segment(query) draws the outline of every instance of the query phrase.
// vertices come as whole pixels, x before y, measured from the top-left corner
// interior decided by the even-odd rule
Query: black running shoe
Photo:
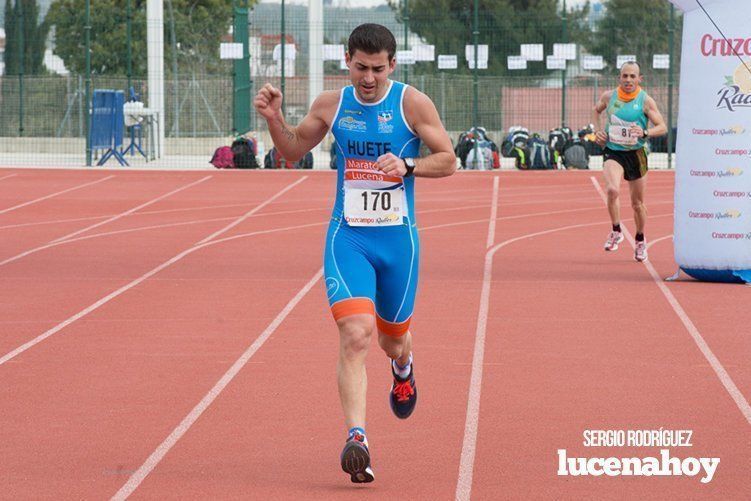
[[[368,447],[364,444],[364,435],[354,433],[347,441],[341,454],[341,464],[343,471],[350,474],[352,483],[368,483],[374,481],[374,475],[370,465],[370,457]]]
[[[417,391],[415,381],[413,363],[410,367],[410,372],[407,378],[403,379],[399,377],[394,371],[393,364],[391,364],[394,380],[390,392],[390,404],[393,412],[399,419],[406,419],[411,415],[415,407],[417,399]]]

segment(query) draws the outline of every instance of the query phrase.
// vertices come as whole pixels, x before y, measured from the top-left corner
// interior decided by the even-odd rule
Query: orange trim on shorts
[[[335,303],[330,307],[335,320],[338,320],[344,317],[357,314],[364,314],[375,315],[375,308],[373,302],[368,298],[357,297],[342,300]]]
[[[376,316],[377,327],[379,331],[389,336],[396,337],[400,337],[408,332],[411,319],[411,317],[401,323],[397,323],[389,322],[383,319],[379,316]]]

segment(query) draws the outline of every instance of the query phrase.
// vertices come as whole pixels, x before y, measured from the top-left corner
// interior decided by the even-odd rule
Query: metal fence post
[[[403,50],[408,50],[409,23],[409,11],[408,0],[403,0],[404,2],[403,18],[404,24],[404,35]],[[404,83],[408,83],[409,79],[409,67],[405,63],[404,68]]]
[[[474,27],[473,32],[474,56],[473,83],[473,125],[475,134],[474,149],[474,159],[476,165],[478,162],[478,147],[477,128],[479,120],[479,101],[478,62],[478,54],[479,50],[478,46],[479,32],[479,0],[474,0],[474,10],[473,23]]]
[[[446,110],[445,106],[446,98],[445,71],[441,71],[441,118],[444,124],[445,128],[447,124],[446,117]]]
[[[83,84],[83,79],[81,75],[78,75],[77,81],[76,94],[78,101],[78,125],[79,125],[78,129],[79,137],[84,136],[86,131],[84,123],[84,105],[82,97],[84,93]]]
[[[564,67],[562,71],[562,92],[561,115],[561,126],[566,127],[566,84],[567,72],[566,70],[567,60],[564,59]],[[567,11],[566,0],[563,0],[562,27],[562,43],[567,43]]]
[[[90,6],[91,0],[86,0],[85,7],[85,24],[84,28],[85,36],[85,71],[86,75],[85,92],[86,129],[86,166],[92,166],[92,153],[90,132],[91,128],[91,42],[90,38],[91,26]]]
[[[127,0],[126,9],[126,42],[127,50],[126,54],[127,70],[127,81],[128,93],[132,85],[132,13],[131,4],[132,0]]]
[[[174,118],[175,124],[173,128],[176,137],[180,137],[180,120],[179,97],[178,67],[177,60],[177,49],[174,14],[172,0],[167,0],[170,22],[170,33],[172,58],[173,80],[173,87],[172,97],[174,104],[175,116]]]
[[[24,44],[25,40],[24,31],[24,17],[22,0],[17,0],[16,4],[18,11],[17,42],[18,42],[19,66],[18,76],[19,80],[19,135],[21,138],[24,134],[24,65],[25,53]]]
[[[232,111],[233,121],[232,126],[234,134],[244,134],[251,129],[250,117],[251,103],[251,91],[249,41],[249,9],[247,0],[234,0],[233,5],[233,42],[242,44],[242,59],[233,61],[233,90]]]
[[[597,104],[599,92],[599,75],[596,74],[594,77],[594,97],[593,102]]]

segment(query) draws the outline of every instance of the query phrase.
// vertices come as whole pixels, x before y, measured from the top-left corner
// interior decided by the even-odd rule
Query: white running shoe
[[[647,260],[648,256],[646,241],[636,241],[635,244],[635,261],[642,262]]]
[[[624,236],[622,232],[616,231],[611,231],[606,242],[604,246],[605,251],[616,251],[618,248],[620,243],[624,240]]]

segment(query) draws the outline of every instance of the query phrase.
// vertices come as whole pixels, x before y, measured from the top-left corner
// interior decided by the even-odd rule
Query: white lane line
[[[115,298],[171,265],[193,252],[211,243],[206,241],[204,244],[197,244],[180,253],[127,284],[104,297],[40,335],[11,351],[0,358],[0,366],[36,345],[83,317]],[[268,200],[272,200],[307,178],[306,176],[287,186]],[[221,230],[212,234],[213,238],[235,226],[234,222]],[[265,202],[249,212],[251,213],[265,206]],[[248,213],[238,218],[238,220],[246,218]]]
[[[324,273],[321,267],[302,289],[294,296],[265,329],[191,411],[133,474],[111,499],[117,501],[126,499],[131,495],[171,449],[199,418],[225,388],[230,383],[297,305],[320,279]]]
[[[178,193],[206,181],[213,176],[209,175],[198,180],[173,190],[160,196],[107,219],[94,224],[51,241],[50,243],[54,243],[66,240],[80,234],[95,228],[129,215],[141,209],[149,206],[168,197]]]
[[[80,234],[133,213],[141,208],[145,207],[176,193],[207,180],[212,176],[206,176],[206,177],[165,194],[138,206],[104,220],[51,241],[44,245],[33,248],[1,261],[0,266],[10,263],[22,258],[40,251],[46,249],[62,244],[85,239],[86,237],[76,239],[72,238]]]
[[[523,202],[507,203],[501,203],[500,206],[503,207],[507,207],[527,205],[540,205],[540,200],[538,199],[536,200],[531,200]],[[672,197],[669,199],[661,201],[655,201],[655,197],[651,195],[650,200],[650,206],[657,205],[662,205],[675,203]],[[553,201],[558,202],[581,202],[583,197],[580,196],[575,198],[557,198]],[[596,208],[601,210],[601,206],[597,205]]]
[[[248,233],[239,234],[215,240],[206,244],[202,244],[199,248],[215,244],[227,242],[247,237],[265,234],[287,231],[325,225],[329,224],[329,221],[313,223],[264,230],[260,230]],[[423,227],[418,229],[419,232],[436,229],[474,224],[485,223],[489,221],[488,217],[483,219],[461,221],[457,222],[434,225]],[[649,216],[653,219],[672,216],[673,213]],[[506,218],[501,217],[496,220],[498,221],[505,219],[515,219],[523,216],[514,216]],[[592,224],[604,224],[601,222]],[[584,226],[590,226],[591,224],[587,224]]]
[[[132,494],[169,451],[189,429],[247,363],[294,308],[317,282],[322,276],[322,267],[276,317],[266,329],[243,354],[193,409],[147,459],[112,498],[114,500],[123,500]],[[279,228],[238,235],[205,243],[190,249],[190,251],[252,235],[328,224],[328,222],[322,222],[285,228]],[[487,221],[483,219],[478,221],[468,221],[461,223],[452,223],[451,225],[464,224],[470,224]],[[435,225],[423,228],[421,231],[443,227],[450,225]],[[600,222],[592,224],[603,224]]]
[[[57,224],[82,221],[99,220],[112,216],[110,213],[106,215],[23,223],[0,226],[1,230],[32,226]],[[138,214],[147,215],[194,211],[205,209],[211,209],[235,207],[246,207],[250,204],[230,204],[224,205],[185,208],[154,211],[143,211]],[[449,207],[437,209],[418,210],[418,216],[423,214],[464,210],[484,209],[490,205],[484,204],[471,205],[456,207]],[[300,213],[308,213],[318,211],[330,211],[330,208],[312,208],[283,211],[267,212],[252,215],[253,218]],[[195,224],[202,221],[209,222],[232,219],[236,216],[226,216],[226,217],[165,224],[165,225],[141,227],[147,229],[161,227],[167,227],[171,225]],[[539,200],[508,204],[498,203],[499,207],[504,207],[539,204]],[[656,201],[651,197],[650,206],[672,204],[674,200]],[[569,209],[565,212],[573,212],[598,209],[602,207],[598,205],[584,208]],[[550,211],[541,213],[530,213],[521,215],[521,217],[552,214]],[[567,202],[581,200],[580,197],[575,199],[556,199],[556,202]],[[134,231],[132,229],[122,231]],[[103,233],[102,235],[113,233]]]
[[[96,216],[90,216],[84,217],[63,219],[39,221],[22,223],[5,225],[0,226],[0,230],[24,227],[46,225],[51,225],[63,223],[74,222],[97,220],[103,219],[112,215],[107,213],[106,215]]]
[[[466,501],[470,500],[478,428],[484,360],[484,349],[489,309],[492,278],[493,255],[501,248],[518,241],[539,236],[561,231],[605,224],[606,222],[600,221],[591,223],[585,223],[555,228],[524,235],[507,240],[498,244],[486,252],[482,289],[475,338],[475,347],[473,357],[465,428],[456,493],[456,499],[460,501]],[[671,214],[653,216],[652,218],[672,216]]]
[[[206,410],[226,387],[237,375],[300,301],[322,277],[323,270],[321,267],[307,284],[292,299],[263,332],[191,411],[135,472],[131,476],[126,483],[111,499],[115,501],[125,500],[138,488],[143,481]],[[210,242],[206,246],[225,242],[247,236],[246,233]],[[498,178],[494,182],[493,199],[495,202],[498,192]],[[423,230],[432,229],[443,225],[425,227]],[[314,224],[298,226],[303,227],[314,226]],[[329,224],[325,222],[316,224]],[[267,231],[277,231],[281,229]]]
[[[489,250],[486,255],[480,307],[478,313],[478,317],[473,357],[464,436],[455,498],[469,501],[472,483],[472,476],[476,442],[477,427],[482,379],[482,362],[484,357],[485,339],[485,334],[488,312],[488,305],[481,300],[486,294],[486,286],[488,296],[490,287],[487,265]],[[495,176],[491,204],[491,212],[486,243],[488,248],[493,245],[497,213],[499,177]]]
[[[226,208],[245,208],[253,205],[249,203],[241,204],[225,204],[147,211],[142,211],[138,213],[141,215],[147,215],[173,213],[179,212],[202,211]],[[0,225],[0,230],[31,226],[48,225],[64,223],[96,220],[100,220],[112,216],[112,214],[75,218],[51,220],[4,225]],[[268,212],[253,215],[252,217],[265,217],[288,214],[301,213],[308,213],[314,211],[330,211],[330,208],[313,208]],[[418,216],[422,214],[458,210],[463,210],[480,209],[488,207],[487,203],[483,204],[469,205],[458,207],[451,207],[435,209],[418,210]],[[539,204],[539,200],[530,201],[511,203],[502,203],[498,205],[502,207]],[[568,202],[581,200],[581,196],[576,198],[556,198],[555,202]],[[673,203],[672,199],[657,203],[652,195],[650,205],[667,204]],[[232,219],[232,216],[225,219]],[[649,192],[654,195],[654,191]],[[600,208],[599,204],[596,208]]]
[[[231,217],[212,218],[161,224],[137,227],[91,234],[70,239],[54,244],[47,246],[50,247],[103,237],[157,229],[171,228],[183,226],[227,221],[231,221],[240,216],[229,216]],[[0,262],[0,265],[4,263]]]
[[[486,243],[486,249],[487,249],[493,246],[495,236],[498,206],[499,178],[499,176],[495,175],[493,181],[493,188],[490,218]]]
[[[722,384],[746,419],[751,425],[751,406],[737,387],[728,373],[712,351],[696,327],[680,304],[665,284],[653,266],[649,261],[642,262],[657,285],[689,333],[699,349],[714,371]],[[591,176],[592,183],[602,199],[607,204],[607,197],[596,179]],[[633,248],[635,243],[630,231],[624,227],[624,234]]]
[[[261,235],[285,231],[288,231],[326,225],[330,222],[327,221],[322,222],[310,223],[292,226],[276,228],[264,230],[260,230],[249,233],[245,233],[214,240],[210,242],[196,246],[197,248],[201,248],[207,246],[231,241],[252,236]]]
[[[0,181],[2,181],[2,180],[16,176],[18,174],[8,174],[10,175],[5,175],[7,176],[0,177]]]
[[[266,206],[270,204],[275,200],[308,178],[308,176],[303,176],[302,178],[287,186],[275,195],[248,212],[230,224],[196,243],[196,245],[200,245],[206,243],[244,221],[246,219],[254,214]]]
[[[148,215],[174,213],[179,212],[202,211],[224,208],[246,208],[254,205],[251,203],[243,204],[232,204],[209,206],[200,206],[185,208],[171,209],[139,212],[139,215]],[[30,226],[54,224],[83,221],[98,220],[113,216],[111,213],[106,215],[43,221],[23,223],[0,226],[0,230],[7,229]],[[313,211],[330,211],[330,208],[309,208],[295,210],[272,212],[266,212],[262,214],[256,214],[252,217],[265,217],[274,215],[298,213],[305,213]],[[237,216],[229,216],[224,219],[233,219]]]
[[[298,225],[268,229],[239,234],[219,239],[197,246],[195,250],[211,245],[222,243],[253,236],[294,230],[327,225],[330,221],[323,221],[321,222],[309,223]],[[418,228],[419,233],[429,230],[473,224],[485,223],[489,221],[488,217],[483,219],[470,220],[434,225]],[[138,229],[132,229],[81,237],[77,239],[64,242],[65,243],[91,238],[129,231],[137,231]],[[540,214],[536,213],[535,214],[501,217],[497,218],[497,221],[508,219],[516,219]],[[672,212],[671,214],[654,215],[650,218],[658,218],[672,216]],[[214,220],[201,220],[194,223],[199,223]],[[178,224],[191,224],[194,222],[177,223]],[[230,218],[216,219],[218,220],[225,220]],[[552,212],[553,215],[558,212]],[[140,229],[149,229],[150,227]]]
[[[60,191],[29,201],[4,209],[0,210],[0,214],[6,213],[16,209],[20,208],[42,201],[52,198],[56,196],[86,187],[91,186],[115,177],[113,174],[109,176],[105,177],[98,180],[80,185]]]
[[[648,242],[647,247],[649,249],[655,244],[665,240],[668,239],[672,239],[673,235],[674,234],[670,234],[665,236],[652,240]]]
[[[99,233],[70,239],[36,249],[41,250],[59,245],[72,243],[90,239],[134,232],[190,225],[233,220],[237,216],[228,216],[230,217],[212,218],[138,227]],[[497,217],[497,221],[519,219],[593,210],[601,210],[601,205],[590,207],[531,213],[527,213],[510,216]],[[420,228],[420,231],[436,228],[441,228],[488,222],[487,218],[443,224]],[[433,212],[445,212],[469,209],[486,208],[489,204],[429,210],[420,212],[422,214]],[[319,223],[285,227],[264,231],[259,233],[267,233],[327,224],[327,221]],[[284,214],[292,212],[310,212],[310,210],[298,211],[291,211],[273,212],[253,215],[250,217],[257,217]],[[258,231],[235,236],[221,241],[259,234]],[[140,214],[153,214],[171,211],[145,211]],[[11,258],[5,261],[0,261],[1,266],[16,258]],[[505,206],[499,202],[498,206]],[[653,201],[651,205],[657,205]],[[662,216],[650,216],[654,217],[664,217]]]

